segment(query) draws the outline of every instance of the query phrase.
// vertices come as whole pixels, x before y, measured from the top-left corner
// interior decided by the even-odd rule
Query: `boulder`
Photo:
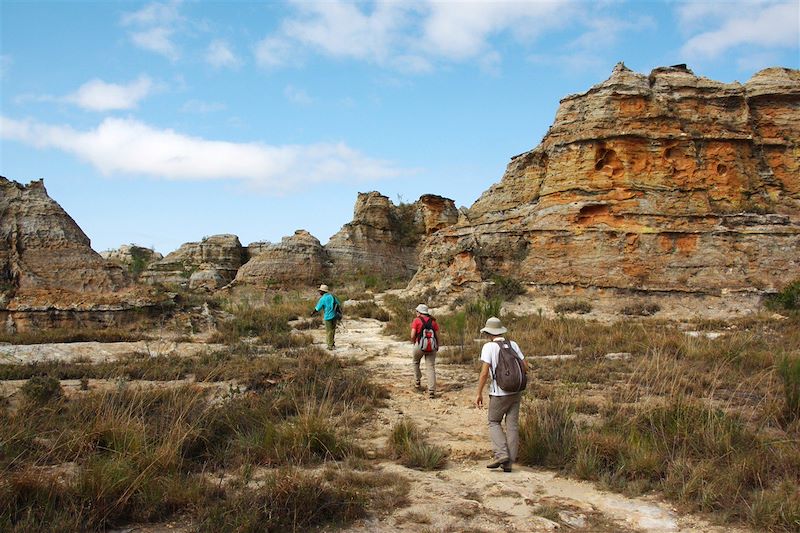
[[[234,280],[238,283],[244,283],[262,286],[277,286],[303,284],[315,284],[321,282],[325,274],[325,268],[327,261],[327,256],[319,240],[304,230],[297,230],[292,236],[284,237],[281,242],[276,244],[266,243],[254,243],[248,246],[248,250],[255,254],[247,263],[240,268]]]

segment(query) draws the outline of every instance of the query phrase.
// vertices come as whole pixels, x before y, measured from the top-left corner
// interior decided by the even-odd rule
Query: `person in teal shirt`
[[[324,309],[323,318],[325,324],[327,348],[330,350],[335,350],[335,331],[338,320],[336,310],[340,305],[338,299],[331,293],[327,285],[321,284],[319,288],[320,297],[311,316]]]

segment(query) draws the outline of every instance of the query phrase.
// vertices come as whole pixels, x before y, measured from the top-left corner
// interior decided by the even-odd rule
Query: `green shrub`
[[[49,376],[33,376],[21,388],[21,392],[27,401],[33,404],[41,405],[60,400],[63,396],[63,391],[59,380]]]
[[[770,295],[767,299],[767,307],[774,310],[781,310],[794,311],[800,309],[800,279],[798,279],[789,284],[782,290],[776,294]]]
[[[525,294],[526,290],[524,286],[519,280],[510,277],[498,276],[492,276],[492,283],[485,288],[484,293],[484,297],[488,300],[492,300],[497,299],[505,301],[509,301],[519,295]]]

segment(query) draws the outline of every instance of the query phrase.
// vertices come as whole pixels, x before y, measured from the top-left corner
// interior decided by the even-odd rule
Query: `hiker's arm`
[[[489,364],[484,362],[482,365],[481,372],[479,376],[477,396],[475,402],[476,407],[481,408],[483,407],[483,400],[482,393],[488,378],[489,372]]]
[[[410,341],[412,344],[416,342],[416,329],[412,327],[410,331]]]

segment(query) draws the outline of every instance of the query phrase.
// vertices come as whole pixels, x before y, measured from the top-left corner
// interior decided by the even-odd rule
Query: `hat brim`
[[[508,331],[507,328],[503,327],[495,329],[496,328],[489,328],[485,327],[480,330],[480,332],[495,335],[500,335],[505,333]]]

